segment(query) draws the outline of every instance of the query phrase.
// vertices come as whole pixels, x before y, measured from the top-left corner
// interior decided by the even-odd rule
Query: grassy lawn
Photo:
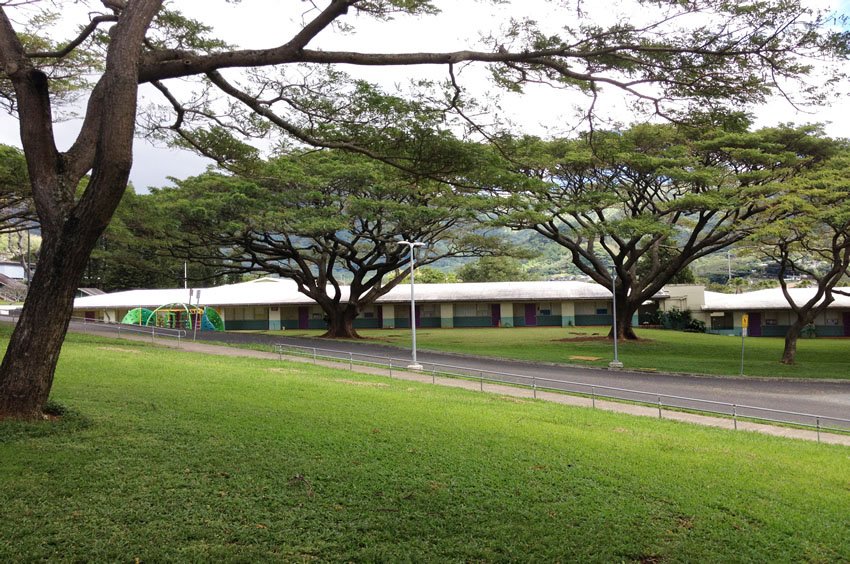
[[[417,329],[417,344],[419,349],[545,362],[607,366],[613,356],[612,341],[603,338],[607,333],[607,327],[573,327],[567,328],[542,327],[538,328],[484,329]],[[619,342],[619,357],[627,369],[646,369],[664,371],[723,375],[738,375],[740,371],[741,337],[736,337],[646,329],[638,329],[639,342]],[[800,339],[796,366],[786,366],[779,363],[784,344],[782,338],[747,338],[745,344],[745,358],[744,375],[749,376],[850,379],[850,339]],[[360,330],[361,336],[386,344],[410,348],[410,330],[392,330]],[[285,336],[319,336],[321,331],[286,330]],[[600,358],[593,361],[570,358],[575,356]]]
[[[850,549],[850,449],[714,429],[364,376],[306,365],[199,355],[155,348],[151,345],[71,335],[62,353],[53,397],[75,411],[59,422],[31,424],[0,422],[0,561],[313,561],[683,561],[849,561]]]

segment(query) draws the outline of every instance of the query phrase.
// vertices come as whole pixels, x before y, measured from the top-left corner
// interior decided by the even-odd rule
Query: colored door
[[[417,328],[421,326],[421,309],[419,305],[418,304],[415,308],[415,320],[416,326]]]
[[[754,337],[758,337],[762,336],[761,312],[749,312],[749,322],[748,335]]]
[[[496,327],[500,327],[501,317],[501,311],[500,304],[491,304],[491,326]]]
[[[525,326],[537,326],[536,308],[536,304],[525,304]]]
[[[308,329],[309,317],[309,306],[300,306],[298,309],[298,329]]]
[[[93,321],[96,319],[94,311],[85,311],[84,315],[86,320],[89,321]]]
[[[845,336],[850,336],[850,312],[844,312],[843,315],[843,329],[844,327],[843,334]]]
[[[379,305],[376,305],[378,324],[378,328],[382,328],[384,327],[383,318],[383,307]]]

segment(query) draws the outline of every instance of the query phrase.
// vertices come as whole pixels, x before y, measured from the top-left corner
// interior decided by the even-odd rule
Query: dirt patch
[[[357,381],[345,379],[334,379],[335,382],[343,383],[353,385],[371,387],[388,387],[388,384],[384,383],[374,382],[361,381]]]
[[[529,403],[527,400],[522,399],[509,396],[500,396],[499,398],[500,400],[512,403],[522,404]]]
[[[581,336],[558,339],[555,339],[551,342],[611,342],[610,338],[606,336],[595,336]],[[620,340],[619,342],[628,342],[651,343],[655,341],[652,339],[641,338],[634,340]]]
[[[115,346],[98,346],[97,349],[102,350],[113,352],[118,352],[138,354],[142,351],[136,349],[132,349]]]
[[[569,360],[595,361],[598,361],[603,359],[600,357],[590,356],[574,355],[569,357]]]
[[[584,342],[605,341],[609,341],[608,336],[579,336],[575,337],[571,337],[553,340],[553,342]]]

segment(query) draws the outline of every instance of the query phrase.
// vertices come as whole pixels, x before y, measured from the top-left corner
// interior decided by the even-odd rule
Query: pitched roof
[[[728,294],[705,291],[705,304],[701,307],[705,311],[734,311],[757,310],[776,310],[791,309],[780,287],[735,294]],[[817,288],[790,288],[789,292],[796,303],[801,304],[812,298]],[[835,293],[835,301],[828,307],[845,309],[850,308],[850,297],[841,295]],[[850,288],[838,288],[837,289],[850,293]]]
[[[609,289],[594,283],[571,281],[554,281],[550,282],[510,282],[431,284],[418,284],[415,289],[417,302],[502,301],[608,300],[612,296]],[[192,294],[191,303],[198,303],[197,292],[200,291],[200,304],[213,306],[264,305],[307,305],[315,302],[298,291],[295,282],[286,279],[272,278],[262,278],[247,282],[194,290]],[[153,290],[135,290],[77,298],[73,304],[76,309],[95,309],[145,307],[156,307],[170,303],[190,303],[189,289],[157,289]],[[398,285],[376,301],[380,303],[407,303],[410,299],[410,285]],[[344,285],[340,288],[343,300],[347,299],[349,287]],[[662,292],[657,296],[665,297],[666,293]]]

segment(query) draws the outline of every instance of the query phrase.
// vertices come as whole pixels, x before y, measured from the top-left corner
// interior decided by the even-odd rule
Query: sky
[[[554,2],[539,0],[517,0],[494,6],[482,0],[439,1],[445,12],[437,17],[404,17],[390,23],[375,23],[368,19],[348,14],[345,21],[355,25],[356,33],[322,33],[310,48],[361,50],[367,52],[456,50],[479,44],[479,33],[495,30],[510,17],[531,17],[544,25],[564,21],[564,11]],[[234,3],[217,0],[180,0],[179,7],[185,13],[213,26],[218,36],[233,44],[248,48],[270,47],[282,43],[310,17],[310,2],[280,2],[276,0],[244,0]],[[577,123],[574,106],[585,101],[580,95],[540,86],[528,88],[523,95],[511,94],[501,96],[503,113],[527,132],[539,135],[566,133]],[[145,192],[147,187],[167,185],[169,177],[181,178],[203,172],[210,162],[191,153],[153,144],[143,139],[136,139],[131,180],[138,192]],[[846,92],[836,97],[831,107],[797,110],[783,100],[777,99],[753,110],[757,126],[775,125],[780,122],[825,123],[828,135],[843,137],[850,131],[850,106]],[[388,88],[414,78],[445,79],[445,67],[434,67],[366,69],[347,67],[346,71],[379,83]],[[585,1],[581,4],[586,17],[602,24],[611,22],[612,14],[622,10],[637,25],[650,11],[633,9],[631,0]],[[496,94],[487,80],[486,71],[481,65],[467,67],[461,71],[460,79],[481,97],[491,100]],[[618,91],[610,90],[601,103],[612,120],[627,123],[634,120]],[[80,5],[76,4],[64,10],[62,23],[69,37],[74,25],[88,20]],[[9,117],[0,118],[0,142],[20,146],[16,123]],[[57,138],[61,150],[71,144],[79,123],[73,120],[57,125]],[[850,0],[809,0],[810,4],[843,13],[850,13]],[[157,96],[150,87],[144,87],[142,105]],[[294,3],[300,10],[291,9]]]

